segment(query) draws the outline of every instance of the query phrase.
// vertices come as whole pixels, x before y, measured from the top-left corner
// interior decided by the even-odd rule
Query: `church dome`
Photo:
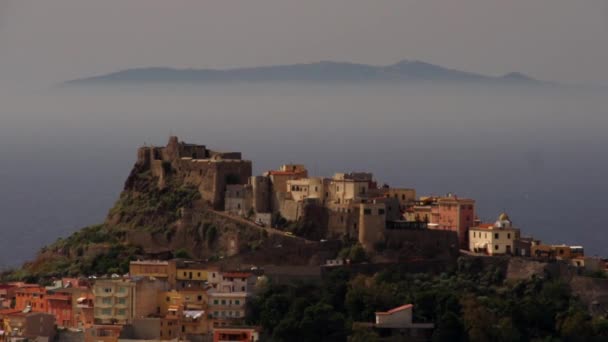
[[[503,212],[499,215],[498,220],[499,221],[510,221],[509,215],[504,212]]]
[[[496,222],[495,223],[495,227],[500,228],[510,228],[512,224],[510,219],[508,215],[504,212],[500,214]]]

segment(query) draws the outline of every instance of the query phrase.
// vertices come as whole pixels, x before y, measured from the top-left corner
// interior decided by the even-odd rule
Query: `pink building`
[[[468,232],[469,228],[475,225],[475,202],[473,199],[461,198],[449,193],[446,197],[430,197],[422,198],[419,205],[412,207],[414,218],[428,222],[428,229],[449,230],[457,233],[461,249],[468,249]]]

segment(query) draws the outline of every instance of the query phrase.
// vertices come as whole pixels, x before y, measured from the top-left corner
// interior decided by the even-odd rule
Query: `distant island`
[[[395,82],[399,83],[418,82],[436,82],[487,84],[515,84],[538,85],[545,83],[518,72],[509,73],[502,76],[490,76],[447,68],[419,61],[404,60],[395,64],[384,66],[376,66],[343,62],[324,61],[315,63],[227,69],[180,69],[164,67],[137,68],[124,70],[113,73],[67,81],[67,85],[132,84],[178,83],[191,84],[199,84],[229,82],[346,82],[350,83],[375,82]]]

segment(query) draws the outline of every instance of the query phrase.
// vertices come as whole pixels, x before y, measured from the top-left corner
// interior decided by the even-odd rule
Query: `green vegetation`
[[[368,256],[363,248],[360,244],[355,244],[351,246],[343,248],[338,254],[338,258],[343,259],[349,259],[353,263],[360,263],[368,260]]]
[[[173,254],[173,255],[175,258],[184,259],[191,259],[191,257],[189,253],[183,248],[176,250]]]
[[[149,230],[154,231],[164,231],[174,222],[179,219],[179,208],[190,207],[192,203],[200,198],[200,193],[195,187],[178,186],[159,189],[155,187],[144,194],[137,193],[128,191],[121,194],[120,198],[110,212],[110,216],[120,216],[120,223],[133,227],[150,227]]]
[[[475,260],[460,259],[457,269],[437,275],[425,273],[411,274],[397,267],[389,268],[370,277],[361,275],[354,276],[342,270],[335,271],[320,284],[267,285],[260,296],[251,302],[249,323],[262,325],[272,341],[345,341],[350,334],[350,341],[375,341],[379,336],[370,330],[353,326],[352,322],[373,322],[375,312],[387,310],[408,303],[414,303],[414,321],[419,322],[434,322],[436,327],[433,337],[435,341],[608,341],[608,319],[591,319],[585,309],[572,295],[568,286],[556,279],[533,279],[511,283],[504,282],[502,271],[495,266],[483,266]]]

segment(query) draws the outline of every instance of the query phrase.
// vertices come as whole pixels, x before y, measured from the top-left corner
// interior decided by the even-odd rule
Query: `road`
[[[285,237],[291,238],[302,241],[306,243],[316,243],[317,241],[310,240],[300,237],[293,235],[286,235],[284,231],[269,227],[262,227],[251,221],[237,215],[232,215],[226,212],[213,210],[209,210],[217,215],[225,218],[248,226],[259,230],[264,231],[272,235],[279,235]]]

